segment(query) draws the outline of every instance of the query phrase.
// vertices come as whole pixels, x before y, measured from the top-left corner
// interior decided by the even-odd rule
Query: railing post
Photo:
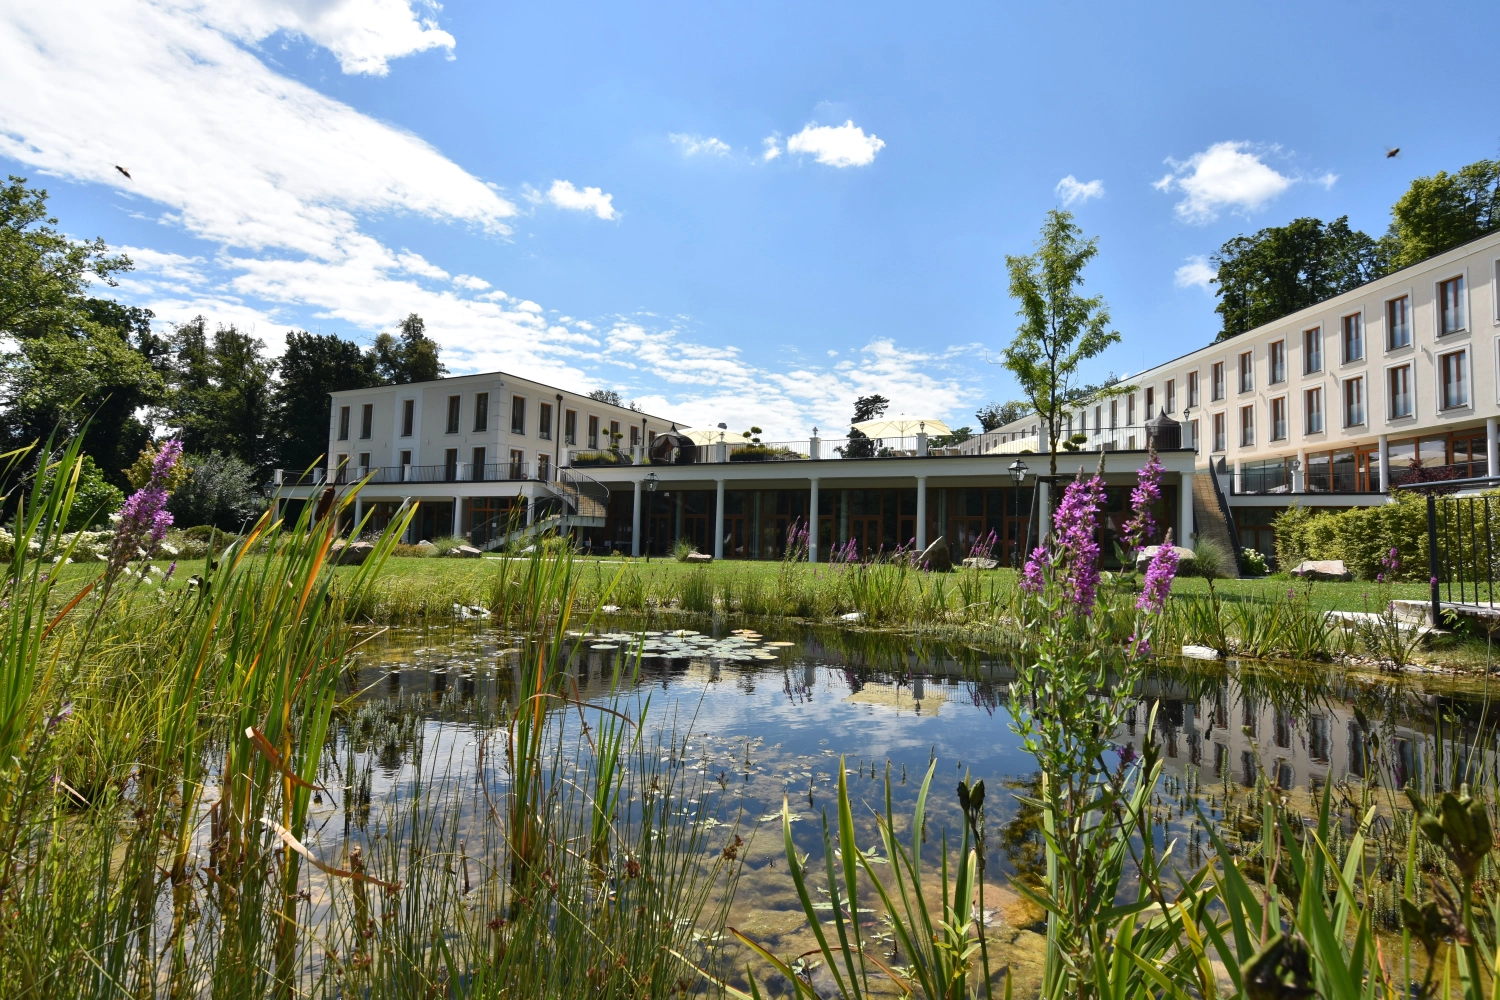
[[[819,542],[818,533],[819,485],[818,478],[811,478],[810,485],[808,539],[808,562],[813,563],[818,562],[818,546]]]
[[[723,553],[724,531],[725,479],[720,478],[716,480],[715,528],[714,549],[713,556],[716,561],[721,561],[724,557]],[[721,443],[720,448],[725,447]]]
[[[1437,542],[1436,509],[1436,497],[1434,492],[1427,491],[1427,526],[1429,553],[1431,623],[1434,628],[1439,627],[1441,622],[1441,614],[1438,571],[1439,565]]]

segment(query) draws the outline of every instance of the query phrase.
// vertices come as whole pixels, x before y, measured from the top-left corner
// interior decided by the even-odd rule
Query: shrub
[[[697,550],[689,539],[680,536],[672,546],[671,554],[676,561],[685,562],[688,556]]]
[[[1194,544],[1194,559],[1183,561],[1179,567],[1179,575],[1199,576],[1209,579],[1220,579],[1227,576],[1227,568],[1230,564],[1230,556],[1220,545],[1206,538],[1198,538]]]
[[[81,460],[76,491],[65,529],[71,532],[107,524],[110,515],[118,511],[124,503],[125,497],[122,491],[107,481],[91,456],[84,455]],[[48,473],[46,488],[50,489],[54,473]]]
[[[255,520],[265,507],[265,501],[257,494],[255,469],[238,459],[215,452],[205,456],[192,456],[187,459],[191,466],[191,471],[184,483],[169,497],[168,508],[180,526],[209,525],[234,532]]]
[[[1425,498],[1409,493],[1397,493],[1393,503],[1341,511],[1311,511],[1296,505],[1278,516],[1274,523],[1277,558],[1283,568],[1289,570],[1304,560],[1343,560],[1350,571],[1359,579],[1372,580],[1382,571],[1381,562],[1393,547],[1399,551],[1401,568],[1397,578],[1404,580],[1426,579],[1426,521]]]
[[[1246,547],[1242,549],[1240,559],[1240,566],[1243,573],[1248,576],[1264,576],[1268,574],[1269,569],[1264,555],[1255,549]]]

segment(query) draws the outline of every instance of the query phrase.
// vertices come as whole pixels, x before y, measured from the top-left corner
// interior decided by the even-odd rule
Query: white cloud
[[[1180,190],[1185,196],[1176,206],[1176,212],[1184,221],[1202,224],[1216,219],[1220,210],[1247,212],[1258,209],[1284,192],[1297,178],[1283,175],[1262,161],[1262,153],[1254,150],[1250,143],[1239,141],[1218,142],[1181,163],[1171,159],[1166,161],[1174,169],[1152,185],[1163,192]]]
[[[1103,196],[1105,192],[1102,180],[1096,179],[1085,183],[1077,180],[1075,176],[1070,174],[1059,181],[1055,188],[1055,192],[1061,199],[1064,206],[1069,206],[1079,201],[1085,201]]]
[[[714,137],[702,138],[697,136],[679,133],[671,133],[668,138],[674,143],[681,147],[685,156],[693,156],[701,154],[711,156],[721,157],[729,155],[731,151],[731,146]]]
[[[458,287],[473,291],[485,291],[491,287],[489,282],[475,276],[464,274],[456,275],[451,282]]]
[[[564,180],[554,180],[547,193],[547,198],[556,206],[563,209],[587,212],[591,211],[601,220],[612,220],[618,217],[612,203],[612,195],[606,194],[598,187],[586,187],[581,190],[574,186],[572,182]]]
[[[1318,184],[1326,189],[1331,189],[1339,179],[1339,175],[1331,172],[1327,172],[1314,179],[1314,183]]]
[[[396,259],[402,268],[412,274],[437,280],[447,280],[451,277],[446,270],[426,260],[422,255],[408,251],[404,251],[397,255]]]
[[[1216,270],[1210,267],[1206,257],[1202,255],[1195,255],[1187,258],[1187,263],[1177,268],[1174,277],[1174,284],[1179,288],[1200,287],[1206,291],[1211,291],[1210,286],[1217,276]]]
[[[887,144],[873,134],[868,135],[850,120],[841,126],[820,126],[810,122],[802,131],[788,138],[786,142],[786,149],[788,153],[812,154],[819,163],[839,168],[872,164],[877,152]]]
[[[779,134],[774,134],[763,139],[764,150],[762,154],[762,158],[763,162],[768,162],[777,158],[782,155],[782,149],[779,142]]]
[[[456,43],[452,35],[438,27],[431,17],[419,18],[408,0],[176,0],[168,0],[165,4],[238,40],[255,44],[278,32],[305,39],[334,53],[345,73],[387,75],[388,60],[439,47],[451,52]],[[437,3],[417,3],[435,14]]]

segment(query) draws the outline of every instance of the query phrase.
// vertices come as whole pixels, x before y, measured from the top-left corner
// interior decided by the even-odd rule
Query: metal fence
[[[1447,604],[1495,609],[1495,587],[1500,549],[1500,498],[1482,492],[1500,487],[1500,477],[1471,477],[1462,479],[1437,480],[1397,485],[1397,489],[1425,494],[1431,613],[1434,625],[1441,623],[1441,604]]]

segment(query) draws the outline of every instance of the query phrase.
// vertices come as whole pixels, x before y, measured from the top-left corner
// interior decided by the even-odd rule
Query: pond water
[[[1015,926],[1013,968],[1041,955],[1038,929],[1002,876],[1039,872],[1043,854],[1032,815],[1016,798],[1036,789],[1035,764],[1011,729],[1008,686],[1016,666],[1004,652],[880,633],[765,623],[757,633],[742,620],[652,621],[614,618],[587,634],[570,634],[570,668],[580,700],[592,706],[615,705],[662,740],[661,762],[717,797],[717,811],[703,821],[748,838],[747,861],[730,922],[783,955],[805,950],[803,919],[782,863],[780,812],[784,799],[794,815],[797,848],[821,860],[821,816],[833,813],[837,767],[843,754],[863,846],[877,842],[873,813],[884,808],[887,777],[901,835],[922,778],[936,760],[926,837],[934,863],[942,836],[956,837],[961,821],[954,788],[961,778],[984,779],[988,787],[986,865],[995,918]],[[1325,665],[1182,661],[1157,667],[1140,685],[1137,704],[1115,742],[1140,747],[1153,717],[1165,765],[1156,807],[1193,868],[1203,861],[1204,838],[1194,805],[1233,834],[1260,774],[1305,810],[1330,782],[1355,798],[1367,787],[1399,788],[1412,779],[1428,787],[1492,779],[1496,764],[1486,682],[1435,675],[1397,676],[1353,673]],[[516,697],[519,640],[480,627],[388,632],[361,647],[355,675],[363,709],[397,714],[405,722],[362,750],[370,758],[366,787],[376,803],[408,786],[415,774],[413,748],[462,768]]]

